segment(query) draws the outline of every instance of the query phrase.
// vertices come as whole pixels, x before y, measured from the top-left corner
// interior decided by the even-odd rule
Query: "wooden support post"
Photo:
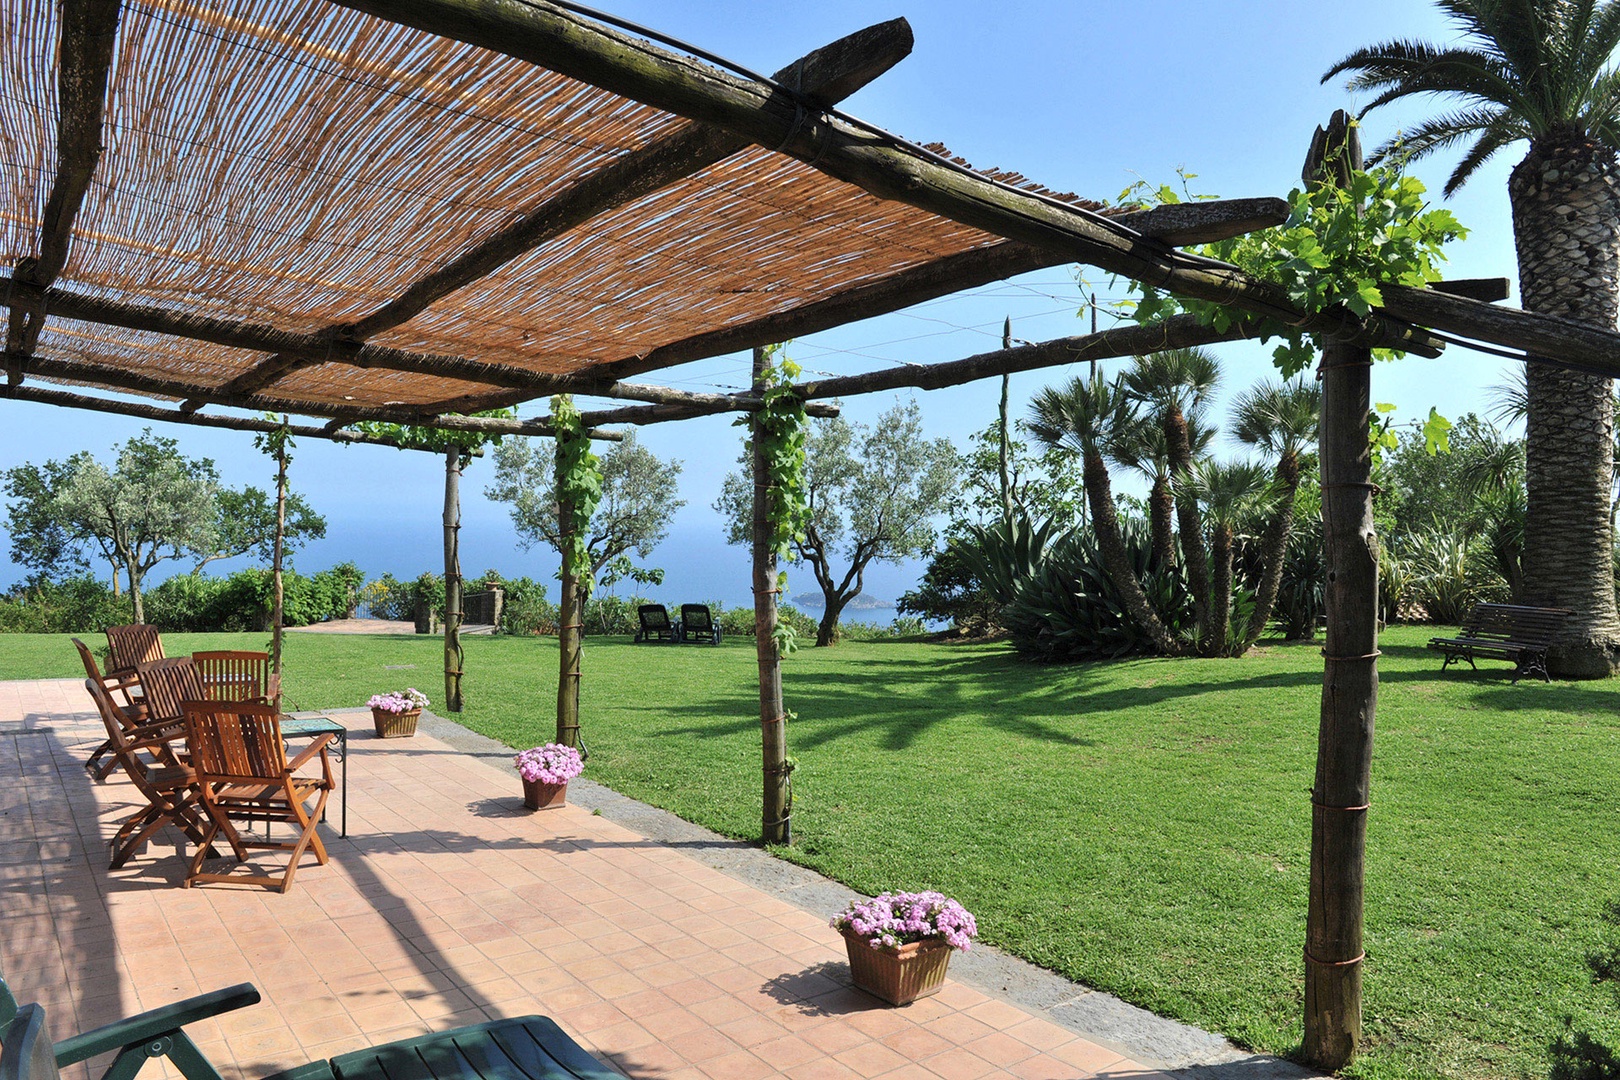
[[[463,707],[462,680],[464,655],[460,639],[460,630],[463,619],[463,587],[459,555],[459,532],[461,525],[461,511],[459,497],[459,481],[462,465],[462,449],[453,445],[445,451],[446,471],[443,516],[444,583],[445,589],[444,630],[444,705],[448,712],[460,713]]]
[[[561,589],[558,620],[559,652],[559,675],[556,741],[562,745],[579,747],[579,718],[583,614],[580,592],[580,568],[574,565],[568,545],[564,542],[561,566]],[[564,538],[571,533],[572,507],[564,503],[558,506]]]
[[[1371,351],[1361,346],[1329,345],[1323,351],[1321,370],[1323,389],[1320,442],[1326,568],[1326,639],[1317,764],[1312,794],[1312,837],[1305,959],[1304,1057],[1315,1067],[1335,1072],[1352,1062],[1361,1039],[1365,843],[1377,686],[1378,547],[1373,522],[1369,430]],[[1344,147],[1340,162],[1360,168],[1359,143],[1345,113],[1339,112],[1328,130],[1326,145]],[[1322,157],[1323,133],[1320,129],[1305,175],[1309,184],[1335,156]]]
[[[271,671],[279,676],[282,669],[282,647],[284,612],[284,585],[283,572],[287,485],[287,470],[288,460],[285,440],[275,441],[277,466],[276,522],[274,537],[272,567],[273,577],[273,597]]]
[[[752,575],[762,748],[762,842],[769,844],[791,844],[791,783],[786,750],[786,720],[781,679],[780,648],[776,636],[778,621],[778,586],[777,555],[773,540],[768,508],[772,496],[765,453],[759,437],[756,412],[751,441],[751,468],[754,482],[752,516]],[[763,393],[764,348],[753,350],[753,390],[756,395]]]

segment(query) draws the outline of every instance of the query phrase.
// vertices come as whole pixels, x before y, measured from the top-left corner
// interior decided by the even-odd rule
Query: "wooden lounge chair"
[[[596,1061],[548,1018],[530,1015],[439,1032],[286,1068],[264,1080],[623,1080],[621,1075]],[[0,982],[0,1080],[60,1080],[60,1069],[105,1053],[117,1052],[100,1080],[132,1080],[146,1060],[165,1056],[186,1080],[221,1080],[220,1074],[184,1030],[186,1026],[260,1002],[258,990],[248,983],[186,999],[52,1043],[44,1007],[36,1003],[18,1007]]]
[[[280,676],[270,670],[270,653],[234,650],[230,651],[195,651],[191,658],[198,670],[208,699],[218,701],[259,701],[280,707]]]
[[[70,639],[78,651],[88,678],[99,682],[112,694],[116,693],[124,701],[115,703],[124,720],[126,729],[141,725],[146,715],[144,701],[131,693],[132,689],[139,686],[138,676],[133,672],[125,676],[106,676],[99,669],[93,654],[81,640],[75,637]],[[105,780],[117,767],[117,757],[108,758],[105,764],[97,765],[112,749],[111,741],[103,741],[93,752],[85,764],[85,770],[98,780]]]
[[[199,809],[196,773],[176,761],[170,743],[179,737],[180,731],[174,724],[156,723],[125,729],[123,719],[105,686],[99,680],[87,679],[85,683],[103,720],[113,754],[146,804],[122,823],[111,840],[110,869],[120,869],[149,838],[165,825],[175,825],[203,849],[208,848],[202,814]]]
[[[680,630],[678,640],[683,643],[692,644],[719,644],[721,640],[721,631],[719,625],[714,621],[709,606],[701,604],[683,604],[681,608]]]
[[[150,624],[129,624],[109,627],[105,631],[109,648],[107,675],[123,677],[134,673],[140,663],[165,657],[159,629]]]
[[[638,607],[638,618],[640,627],[633,640],[637,643],[672,643],[678,640],[681,625],[671,621],[666,607],[661,604],[645,604]]]
[[[191,765],[195,769],[201,804],[210,822],[204,836],[205,846],[223,832],[239,863],[246,861],[248,848],[288,851],[290,859],[280,876],[202,872],[202,866],[209,853],[201,849],[193,859],[185,886],[211,882],[252,883],[288,891],[305,850],[312,850],[321,865],[329,860],[316,829],[334,785],[328,748],[335,736],[322,733],[292,761],[287,760],[276,706],[254,702],[220,702],[188,700],[183,703]],[[296,828],[298,836],[292,841],[249,841],[232,825],[231,817],[283,822]],[[297,776],[297,770],[319,756],[320,776]],[[317,800],[312,812],[304,805],[313,796]]]

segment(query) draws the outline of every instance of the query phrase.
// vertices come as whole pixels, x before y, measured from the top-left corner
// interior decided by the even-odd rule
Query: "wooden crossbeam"
[[[507,263],[595,217],[664,188],[751,146],[750,140],[696,123],[625,155],[590,174],[559,195],[525,211],[518,220],[407,287],[399,296],[357,320],[328,328],[325,334],[351,343],[361,341],[405,323],[438,300],[490,274]],[[828,106],[850,95],[905,58],[914,44],[909,25],[901,18],[863,29],[810,53],[779,71],[775,78],[797,80],[809,97]],[[307,354],[279,352],[232,380],[225,390],[230,393],[250,393],[269,386],[286,374],[319,360]],[[206,403],[201,399],[184,402],[182,409],[192,411]]]
[[[995,182],[956,166],[922,149],[828,112],[808,117],[802,103],[770,82],[736,75],[604,26],[542,0],[336,0],[344,6],[521,59],[624,96],[717,127],[792,156],[818,170],[870,192],[1014,240],[1040,247],[1066,260],[1086,263],[1175,293],[1224,304],[1283,321],[1330,340],[1437,356],[1441,345],[1413,327],[1374,314],[1362,319],[1344,309],[1308,313],[1292,303],[1283,290],[1221,262],[1186,255],[1087,210]]]
[[[39,255],[19,261],[16,276],[39,288],[51,285],[67,261],[74,223],[102,153],[101,133],[107,86],[119,15],[119,0],[63,0],[61,7],[60,56],[58,66],[59,121],[57,135],[58,166],[41,223]],[[21,382],[26,358],[31,354],[44,324],[44,312],[38,304],[13,303],[6,335],[7,382],[14,386]]]
[[[142,419],[244,431],[265,432],[279,430],[283,425],[272,421],[243,417],[186,414],[174,409],[141,403],[92,396],[32,386],[0,387],[0,397],[64,407],[137,417]],[[423,449],[383,437],[328,427],[289,424],[288,428],[294,435],[322,439],[334,442],[383,445],[401,449]]]

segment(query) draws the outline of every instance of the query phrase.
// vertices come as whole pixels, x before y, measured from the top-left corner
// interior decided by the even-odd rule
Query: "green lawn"
[[[1299,1043],[1311,785],[1321,665],[1318,646],[1272,646],[1244,660],[1144,660],[1054,668],[1020,663],[1005,646],[882,642],[803,650],[785,662],[790,751],[798,757],[792,859],[864,890],[937,887],[977,912],[984,940],[1160,1013],[1215,1029],[1249,1046],[1287,1054]],[[1620,896],[1615,777],[1620,771],[1620,684],[1508,684],[1504,669],[1439,673],[1423,628],[1398,628],[1385,635],[1368,847],[1365,1012],[1369,1050],[1355,1076],[1543,1077],[1564,1016],[1610,1045],[1620,1044],[1620,1009],[1606,989],[1593,986],[1583,959],[1606,941],[1601,911]],[[583,712],[591,778],[732,836],[758,836],[759,742],[752,643],[675,650],[591,640],[586,648]],[[288,635],[287,696],[300,709],[360,705],[370,693],[411,683],[439,698],[441,653],[437,639]],[[467,643],[468,724],[517,747],[545,741],[554,730],[555,639],[471,638]],[[0,672],[10,679],[80,674],[64,638],[0,637]],[[171,654],[222,642],[262,648],[264,635],[171,635]]]

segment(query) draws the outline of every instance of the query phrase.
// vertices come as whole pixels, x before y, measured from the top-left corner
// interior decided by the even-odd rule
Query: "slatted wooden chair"
[[[174,723],[155,723],[125,728],[123,718],[103,683],[89,678],[85,683],[103,720],[113,754],[146,804],[122,823],[111,840],[111,869],[120,869],[149,838],[165,825],[175,825],[206,851],[211,840],[205,838],[206,829],[198,801],[199,793],[195,771],[176,762],[171,743],[182,735]]]
[[[121,677],[134,673],[140,663],[164,658],[165,654],[158,628],[150,624],[128,624],[109,627],[105,631],[109,649],[107,675]]]
[[[191,657],[178,657],[144,661],[137,666],[137,675],[140,680],[147,705],[148,723],[168,722],[184,729],[183,702],[190,700],[203,701],[209,698],[202,671]]]
[[[146,715],[144,699],[134,695],[131,691],[139,686],[138,676],[133,672],[125,676],[107,676],[101,672],[90,649],[79,638],[70,638],[80,656],[88,677],[100,683],[112,694],[123,698],[116,705],[124,720],[126,729],[137,726],[144,722]],[[118,766],[116,757],[108,757],[104,764],[97,764],[113,750],[110,741],[103,741],[93,752],[85,764],[86,771],[98,780],[105,780]]]
[[[529,1015],[438,1032],[294,1066],[275,1072],[264,1080],[623,1080],[622,1075],[596,1061],[547,1017]],[[117,1052],[100,1080],[132,1080],[146,1060],[165,1057],[188,1080],[222,1080],[219,1073],[185,1032],[185,1026],[259,1002],[260,993],[249,983],[179,1001],[52,1044],[45,1008],[37,1003],[0,1009],[0,1080],[61,1080],[59,1069],[105,1053]],[[0,996],[12,1000],[0,983]]]
[[[334,784],[328,748],[335,736],[322,733],[291,762],[286,756],[277,707],[260,703],[187,700],[183,703],[191,765],[195,769],[203,808],[209,820],[205,841],[210,843],[223,833],[239,863],[246,861],[249,847],[290,852],[286,868],[280,876],[202,872],[207,853],[200,850],[192,862],[185,886],[211,882],[252,883],[288,891],[305,850],[313,851],[319,865],[329,860],[316,828]],[[247,840],[233,825],[231,817],[280,822],[293,826],[298,834],[294,841]],[[298,770],[318,757],[321,765],[320,776],[298,776]],[[304,805],[313,797],[316,801],[312,811]]]
[[[269,652],[235,651],[195,651],[191,658],[199,671],[207,698],[216,701],[258,701],[280,707],[280,675],[271,671]]]

